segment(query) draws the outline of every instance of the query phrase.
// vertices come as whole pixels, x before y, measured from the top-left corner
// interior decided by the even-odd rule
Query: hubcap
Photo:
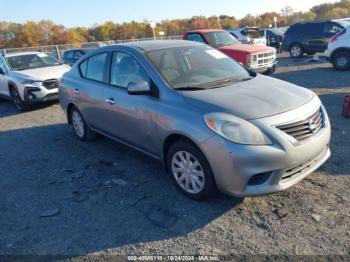
[[[72,121],[74,129],[77,135],[81,138],[84,136],[84,132],[85,132],[84,128],[84,124],[81,116],[77,111],[73,111],[72,117]]]
[[[294,57],[296,57],[300,56],[301,52],[301,48],[298,46],[294,46],[293,48],[292,46],[291,52]]]
[[[349,62],[347,57],[343,56],[341,58],[340,56],[337,60],[337,63],[339,67],[345,67],[348,63]]]
[[[171,164],[172,172],[174,176],[176,181],[180,186],[183,189],[187,192],[192,194],[196,194],[202,191],[204,187],[205,183],[205,178],[204,174],[203,169],[198,160],[191,154],[185,151],[180,151],[173,155]]]

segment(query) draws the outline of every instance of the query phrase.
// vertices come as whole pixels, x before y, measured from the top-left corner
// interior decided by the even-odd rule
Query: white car
[[[337,70],[342,70],[340,71],[348,70],[350,67],[350,27],[347,27],[337,34],[331,38],[328,44],[327,50],[325,51],[325,55],[329,61],[333,64],[333,67]]]
[[[58,99],[58,86],[61,76],[70,70],[70,67],[61,63],[54,58],[42,52],[26,52],[24,53],[15,53],[0,55],[0,96],[12,100],[16,106],[18,110],[22,111],[28,109],[31,104],[49,101]]]
[[[232,35],[243,44],[249,44],[262,45],[266,46],[267,45],[267,41],[265,36],[263,32],[257,27],[249,27],[245,28],[237,29],[232,29],[226,30]]]

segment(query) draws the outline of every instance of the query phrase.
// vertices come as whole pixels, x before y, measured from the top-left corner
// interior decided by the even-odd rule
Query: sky
[[[270,11],[275,11],[279,12],[284,6],[290,6],[296,11],[306,11],[314,5],[330,2],[338,2],[335,0],[174,0],[170,1],[166,0],[57,0],[0,0],[1,13],[0,16],[0,21],[23,23],[30,20],[37,21],[44,19],[48,19],[58,24],[62,24],[68,27],[73,27],[80,26],[87,27],[97,24],[101,24],[107,21],[119,22],[140,21],[146,20],[158,22],[165,19],[186,18],[202,15],[207,16],[224,14],[241,18],[250,13],[255,15]]]

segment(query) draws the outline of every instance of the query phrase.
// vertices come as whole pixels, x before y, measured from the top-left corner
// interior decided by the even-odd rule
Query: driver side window
[[[147,73],[142,66],[135,58],[128,54],[120,52],[113,52],[111,68],[111,84],[117,86],[121,87],[126,88],[130,82],[146,81],[151,86],[151,80]]]
[[[187,40],[196,42],[205,43],[205,41],[201,35],[197,33],[192,33],[194,34],[189,34],[187,38]]]

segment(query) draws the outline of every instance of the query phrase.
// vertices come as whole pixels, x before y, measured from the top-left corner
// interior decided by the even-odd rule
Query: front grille
[[[43,86],[47,89],[49,90],[53,89],[58,88],[59,82],[59,80],[57,79],[48,79],[50,80],[46,80],[43,82]]]
[[[259,66],[268,66],[275,62],[276,58],[276,53],[274,52],[269,52],[265,53],[261,53],[257,55],[257,62]]]
[[[304,141],[311,137],[320,131],[320,130],[323,126],[323,114],[321,108],[320,109],[310,116],[305,119],[289,124],[278,126],[276,127],[295,139],[300,142]]]

